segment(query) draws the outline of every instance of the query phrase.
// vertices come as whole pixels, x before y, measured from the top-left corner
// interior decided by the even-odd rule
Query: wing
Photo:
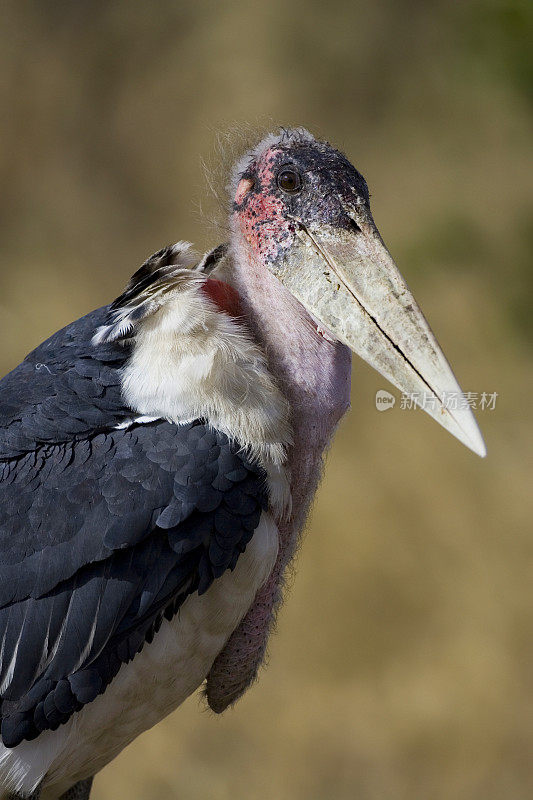
[[[0,459],[7,459],[35,451],[38,446],[49,443],[59,444],[75,440],[97,430],[111,428],[131,417],[132,412],[124,406],[121,394],[120,370],[131,354],[130,345],[113,343],[91,346],[91,337],[109,313],[108,307],[104,307],[73,323],[55,334],[36,349],[17,367],[0,381]]]
[[[161,421],[137,425],[121,397],[119,371],[128,356],[127,345],[113,343],[90,347],[90,337],[109,311],[105,308],[64,329],[39,348],[0,383],[0,660],[1,734],[8,748],[68,721],[71,715],[104,691],[123,663],[132,659],[157,630],[164,615],[171,617],[191,592],[204,592],[227,568],[232,569],[251,538],[268,499],[264,471],[250,461],[238,445],[200,419],[181,426]]]

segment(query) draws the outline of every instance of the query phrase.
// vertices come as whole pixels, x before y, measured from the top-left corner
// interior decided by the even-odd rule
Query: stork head
[[[315,323],[319,334],[342,342],[371,365],[401,391],[413,396],[426,411],[469,448],[481,456],[486,454],[485,445],[468,404],[461,404],[461,390],[445,357],[420,310],[383,242],[371,214],[367,182],[342,153],[300,128],[268,136],[236,166],[232,188],[233,203],[232,224],[236,245],[258,269],[270,271],[303,306]],[[455,396],[459,402],[449,402]]]

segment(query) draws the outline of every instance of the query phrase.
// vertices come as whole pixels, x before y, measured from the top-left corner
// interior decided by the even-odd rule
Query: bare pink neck
[[[235,282],[242,299],[244,309],[254,336],[266,352],[270,368],[290,403],[294,440],[289,456],[289,463],[292,475],[293,515],[291,527],[295,535],[303,525],[308,508],[319,482],[323,454],[330,442],[336,427],[349,406],[350,393],[351,355],[349,349],[340,343],[331,343],[317,333],[312,320],[303,307],[282,285],[273,275],[256,263],[239,259],[236,269]]]

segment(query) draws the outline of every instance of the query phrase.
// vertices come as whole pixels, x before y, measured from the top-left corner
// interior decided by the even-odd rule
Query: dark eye
[[[284,191],[288,193],[295,193],[301,190],[302,184],[301,176],[298,171],[291,167],[282,167],[278,173],[277,180],[278,186]]]

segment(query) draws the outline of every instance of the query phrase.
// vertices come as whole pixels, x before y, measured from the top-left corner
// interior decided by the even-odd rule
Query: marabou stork
[[[367,183],[343,154],[299,128],[266,137],[236,165],[231,184],[231,240],[199,259],[186,242],[164,248],[146,261],[117,300],[64,328],[38,347],[0,383],[0,676],[1,710],[0,781],[3,797],[87,798],[93,776],[139,734],[154,725],[203,684],[209,707],[220,713],[238,699],[257,676],[282,589],[284,571],[293,554],[320,476],[323,453],[349,404],[351,351],[357,353],[402,391],[432,398],[424,407],[445,428],[482,457],[484,443],[469,407],[451,411],[442,400],[446,393],[461,391],[430,329],[384,245],[371,216]]]

